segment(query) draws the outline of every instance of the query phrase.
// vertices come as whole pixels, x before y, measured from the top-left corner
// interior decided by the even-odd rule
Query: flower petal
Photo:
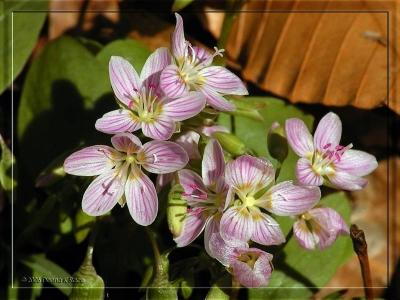
[[[109,170],[101,175],[94,179],[85,192],[83,196],[82,204],[82,208],[85,213],[91,216],[97,216],[102,215],[110,211],[115,205],[119,199],[123,196],[126,177],[127,168],[125,166],[118,170]]]
[[[241,241],[246,242],[250,239],[253,233],[254,227],[251,216],[246,208],[238,207],[231,207],[224,212],[220,222],[220,233],[222,237],[227,243],[231,245]]]
[[[301,158],[297,161],[296,170],[296,176],[299,183],[303,185],[317,186],[321,186],[322,185],[324,180],[322,176],[318,174],[315,173],[309,160],[305,158]]]
[[[245,251],[240,251],[239,254],[246,256],[258,256],[258,257],[253,267],[246,263],[238,259],[233,260],[231,263],[233,274],[240,284],[246,287],[262,287],[267,285],[270,277],[273,270],[272,263],[272,255],[256,248],[250,248]]]
[[[328,178],[331,184],[335,187],[339,189],[341,189],[349,191],[354,191],[363,189],[367,184],[368,182],[367,180],[361,177],[352,175],[344,171],[341,171],[337,170],[334,174],[330,175],[328,175]]]
[[[144,135],[153,139],[158,140],[167,140],[171,137],[175,130],[175,122],[171,119],[165,116],[160,115],[154,120],[150,122],[142,122],[142,130]]]
[[[329,144],[333,146],[339,145],[341,137],[342,129],[342,124],[340,119],[335,113],[330,112],[324,116],[320,121],[314,134],[314,144],[316,148],[322,152],[324,152],[324,147]]]
[[[176,138],[175,141],[177,143],[184,148],[188,155],[190,159],[199,159],[202,157],[201,156],[198,149],[198,144],[200,139],[200,135],[197,132],[193,131],[188,131]]]
[[[313,138],[307,127],[303,121],[299,119],[295,118],[290,119],[286,120],[285,127],[286,134],[288,142],[295,153],[299,156],[303,157],[307,157],[313,154],[314,150]]]
[[[316,248],[323,249],[333,244],[333,243],[340,234],[349,234],[349,228],[341,216],[334,210],[330,208],[315,208],[306,213],[304,217],[295,222],[293,229],[294,236],[302,247],[308,249],[314,249]]]
[[[123,109],[119,109],[107,113],[97,120],[95,124],[95,128],[99,131],[109,134],[112,134],[124,132],[132,132],[140,129],[140,123],[137,117],[127,110]]]
[[[240,78],[227,69],[223,67],[219,66],[210,66],[212,67],[207,67],[203,69],[198,74],[203,77],[205,81],[205,85],[206,85],[211,89],[217,92],[222,94],[237,95],[248,95],[248,92],[246,88]]]
[[[160,174],[164,174],[174,172],[183,168],[188,163],[189,159],[185,150],[181,146],[176,143],[168,141],[151,141],[145,144],[144,144],[137,157],[138,160],[146,170],[152,173]]]
[[[139,90],[141,86],[141,82],[137,73],[133,66],[125,59],[121,57],[117,56],[112,56],[109,63],[109,74],[112,87],[115,94],[118,99],[124,104],[129,107],[131,105],[132,99],[136,97]]]
[[[179,71],[177,66],[172,64],[172,65],[167,66],[162,72],[160,78],[160,86],[163,91],[167,96],[172,98],[176,98],[188,92],[189,90],[189,86],[184,82],[180,76]]]
[[[209,137],[213,137],[211,136],[216,132],[224,132],[229,133],[230,131],[225,127],[221,125],[213,125],[211,126],[204,126],[200,128],[200,132]]]
[[[200,64],[205,67],[210,65],[212,63],[214,56],[214,55],[204,48],[202,47],[194,46],[190,49],[194,50],[190,53],[196,58],[196,64]]]
[[[217,140],[211,139],[207,144],[204,151],[202,162],[202,175],[203,181],[206,186],[210,187],[216,184],[218,179],[224,175],[225,167],[224,155],[222,148]]]
[[[186,214],[181,234],[173,240],[176,242],[178,247],[182,247],[186,246],[196,239],[200,235],[207,223],[207,218],[201,213],[197,213],[199,212],[195,210],[190,213]]]
[[[184,169],[178,172],[179,182],[181,186],[182,186],[184,190],[184,194],[185,198],[190,206],[194,206],[195,204],[203,199],[207,199],[207,189],[204,185],[201,177],[196,173],[190,170]]]
[[[171,44],[172,52],[175,57],[179,59],[179,58],[183,58],[185,56],[186,48],[187,48],[186,41],[184,35],[184,30],[183,21],[181,17],[178,13],[175,13],[176,21],[176,26],[174,31],[172,35]]]
[[[119,153],[114,149],[108,146],[102,145],[96,145],[94,146],[87,147],[71,154],[64,162],[64,168],[65,172],[72,175],[83,176],[92,176],[99,175],[110,169],[114,167],[117,161],[122,159],[122,154]]]
[[[364,176],[370,173],[377,168],[378,164],[376,158],[372,155],[362,151],[350,149],[345,151],[341,157],[340,161],[335,164],[335,166],[338,170],[346,172],[352,175],[359,176]]]
[[[206,98],[207,104],[208,104],[214,108],[221,111],[234,111],[236,107],[235,106],[234,104],[226,99],[221,95],[213,89],[206,85],[203,85],[200,89],[200,90]]]
[[[157,193],[159,192],[168,184],[174,179],[174,173],[168,173],[166,174],[158,174],[156,180],[156,189]]]
[[[294,185],[292,181],[285,181],[273,186],[273,187],[265,194],[269,196],[269,201],[264,203],[263,207],[269,211],[277,215],[284,216],[299,215],[315,206],[319,202],[321,195],[319,187],[307,186],[302,186]]]
[[[261,212],[256,213],[258,214],[253,213],[254,229],[251,239],[256,242],[263,245],[277,245],[281,244],[285,242],[285,238],[281,229],[279,225],[273,218],[266,214]]]
[[[167,115],[170,118],[176,121],[182,121],[190,118],[195,116],[201,112],[205,106],[206,101],[204,96],[198,92],[190,92],[176,99],[174,99],[164,104],[162,107],[163,114]]]
[[[142,144],[139,138],[134,135],[130,133],[121,133],[114,135],[111,139],[112,144],[117,151],[125,152],[128,154],[135,153],[142,147]]]
[[[162,71],[169,65],[171,64],[171,56],[168,49],[164,47],[162,47],[155,50],[147,59],[141,71],[140,78],[143,83],[146,87],[153,87],[157,89],[159,85],[160,76]]]
[[[274,171],[273,167],[271,163],[265,160],[248,155],[243,155],[233,161],[229,162],[226,166],[225,178],[228,185],[233,186],[237,189],[244,193],[252,192],[255,193],[265,187],[274,180]]]
[[[126,202],[130,213],[134,221],[140,225],[145,226],[149,225],[154,222],[157,215],[158,209],[158,200],[156,191],[153,183],[139,168],[135,167],[131,167],[131,171],[126,182],[125,188],[125,192]]]

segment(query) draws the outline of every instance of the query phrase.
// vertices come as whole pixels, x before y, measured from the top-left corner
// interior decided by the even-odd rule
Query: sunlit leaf
[[[9,191],[13,189],[16,185],[17,183],[13,177],[12,179],[12,175],[11,172],[12,166],[15,162],[15,160],[14,156],[11,152],[10,150],[5,143],[2,136],[0,134],[0,147],[1,151],[0,166],[0,182],[1,186],[5,191]]]

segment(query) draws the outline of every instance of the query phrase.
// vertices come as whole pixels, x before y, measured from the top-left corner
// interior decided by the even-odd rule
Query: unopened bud
[[[247,149],[246,145],[236,136],[232,134],[224,132],[214,132],[212,136],[220,143],[223,148],[223,149],[232,154],[237,156],[240,155],[245,154]]]
[[[173,285],[169,280],[169,274],[168,276],[169,269],[169,265],[168,254],[163,254],[165,255],[160,255],[159,260],[155,266],[154,278],[150,288],[147,289],[146,295],[146,299],[151,300],[174,300],[178,299],[177,290],[176,286]]]
[[[234,111],[228,112],[226,112],[232,115],[249,118],[258,121],[263,121],[264,119],[262,115],[260,114],[259,110],[263,108],[265,108],[266,104],[262,102],[235,100],[236,99],[231,99],[231,101],[235,104],[236,108]]]
[[[271,156],[276,159],[281,163],[285,160],[288,154],[288,145],[284,130],[283,128],[278,122],[274,122],[270,128],[268,132],[267,141],[268,150]]]
[[[170,230],[174,237],[179,236],[182,230],[183,224],[187,211],[187,204],[186,200],[182,198],[183,188],[178,184],[172,187],[168,195],[167,215],[168,225]]]

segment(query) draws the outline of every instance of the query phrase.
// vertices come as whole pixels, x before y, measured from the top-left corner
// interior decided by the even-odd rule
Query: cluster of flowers
[[[321,195],[319,186],[324,184],[341,189],[350,190],[361,189],[367,182],[362,177],[377,167],[376,159],[367,153],[339,145],[341,134],[341,121],[335,114],[329,113],[320,122],[313,138],[304,123],[298,119],[286,120],[286,133],[287,139],[294,152],[300,156],[296,169],[297,181],[275,182],[275,170],[268,160],[248,155],[243,155],[226,163],[221,145],[212,136],[214,131],[227,131],[219,126],[207,126],[183,133],[172,141],[168,141],[176,131],[176,123],[196,116],[208,105],[219,111],[235,110],[235,106],[223,96],[228,95],[246,95],[247,91],[240,79],[225,68],[211,65],[214,57],[223,53],[218,49],[212,54],[201,48],[191,46],[184,36],[182,18],[176,13],[177,23],[172,38],[172,49],[160,48],[150,55],[139,75],[128,61],[120,57],[111,57],[109,66],[110,80],[120,108],[106,114],[95,123],[96,130],[112,135],[111,142],[113,146],[97,145],[85,148],[70,155],[64,162],[64,169],[69,174],[83,176],[96,176],[83,195],[82,208],[89,215],[96,216],[108,213],[118,202],[122,207],[126,203],[134,222],[144,226],[149,225],[155,220],[158,210],[158,201],[156,187],[144,171],[158,174],[157,183],[160,187],[173,178],[172,174],[178,171],[179,184],[185,189],[182,195],[188,206],[181,231],[174,239],[179,247],[187,246],[204,231],[204,242],[207,253],[228,268],[242,285],[250,287],[267,285],[272,270],[272,255],[257,248],[250,248],[250,241],[263,245],[278,245],[286,241],[278,223],[270,214],[296,217],[292,232],[300,245],[307,249],[324,248],[332,244],[339,234],[348,233],[348,228],[338,212],[318,205]],[[200,159],[198,147],[200,133],[208,139],[202,159],[201,176],[189,169],[183,169],[191,159]],[[138,137],[131,133],[140,130],[150,141],[143,144]]]

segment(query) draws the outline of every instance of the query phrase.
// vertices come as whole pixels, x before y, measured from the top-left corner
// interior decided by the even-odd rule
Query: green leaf
[[[49,260],[43,255],[33,255],[21,261],[25,265],[41,276],[43,280],[51,284],[56,287],[64,294],[68,296],[71,292],[71,284],[69,279],[71,278],[70,274],[62,268],[53,262]]]
[[[291,238],[283,250],[283,255],[274,258],[275,269],[272,274],[268,287],[259,289],[253,289],[249,290],[249,300],[262,299],[309,299],[312,294],[319,288],[325,286],[333,276],[339,267],[349,259],[353,252],[350,238],[347,236],[340,236],[332,246],[324,250],[306,250],[300,247],[295,239]],[[334,209],[341,214],[344,219],[349,223],[351,208],[348,200],[343,192],[338,192],[325,197],[321,200],[320,204]]]
[[[36,43],[37,38],[45,20],[46,12],[44,12],[48,6],[47,1],[33,1],[24,0],[20,1],[1,1],[0,4],[1,11],[0,16],[0,57],[3,57],[0,61],[0,94],[4,91],[7,86],[12,82],[21,71],[29,57]],[[13,59],[13,79],[11,73],[12,57]],[[34,12],[39,10],[43,12]]]
[[[172,8],[172,11],[177,11],[181,10],[193,2],[195,0],[175,0]]]
[[[12,177],[11,170],[12,166],[15,162],[15,158],[14,156],[5,143],[5,142],[0,134],[0,147],[1,151],[0,168],[0,183],[2,188],[6,191],[10,191],[15,187],[17,183],[16,182]]]
[[[90,231],[90,227],[84,228],[82,228],[88,226],[92,223],[94,223],[96,218],[88,215],[81,210],[79,209],[75,217],[75,226],[77,230],[76,231],[74,235],[75,235],[75,239],[78,244],[80,243],[86,238]]]
[[[292,105],[288,105],[283,101],[275,98],[267,97],[245,97],[243,101],[247,102],[249,106],[257,107],[259,113],[262,117],[264,121],[259,121],[243,116],[235,116],[234,120],[234,124],[230,124],[230,116],[226,114],[222,114],[219,119],[219,123],[228,127],[231,127],[235,129],[235,133],[250,149],[254,150],[256,154],[267,158],[276,165],[276,161],[269,153],[267,147],[267,140],[268,130],[274,122],[278,122],[280,125],[284,126],[286,119],[296,117],[302,119],[310,130],[311,130],[313,122],[313,117],[304,113],[299,109]],[[285,180],[294,179],[294,167],[298,159],[297,155],[290,149],[287,157],[283,163],[277,181],[280,182]]]
[[[214,284],[209,291],[206,296],[205,300],[227,300],[229,299],[229,295],[219,287],[217,286],[219,285]]]

